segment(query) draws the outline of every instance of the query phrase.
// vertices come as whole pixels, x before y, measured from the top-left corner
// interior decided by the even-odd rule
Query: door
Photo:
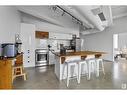
[[[114,59],[116,54],[115,50],[116,51],[117,48],[118,50],[118,34],[113,34],[113,58],[112,56],[113,59],[111,60],[116,61]]]

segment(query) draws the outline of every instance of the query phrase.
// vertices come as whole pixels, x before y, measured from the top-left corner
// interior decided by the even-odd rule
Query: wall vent
[[[103,12],[101,8],[96,8],[91,10],[94,15],[97,16],[98,15],[101,21],[106,21],[106,19]]]
[[[97,15],[100,17],[101,21],[106,21],[105,17],[103,13],[104,12],[102,12]]]

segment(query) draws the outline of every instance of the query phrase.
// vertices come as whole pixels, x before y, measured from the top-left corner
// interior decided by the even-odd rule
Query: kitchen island
[[[82,60],[92,58],[98,58],[102,57],[103,54],[107,54],[105,52],[101,52],[91,51],[78,51],[76,52],[66,52],[66,54],[61,54],[57,52],[54,54],[56,55],[55,58],[56,63],[55,64],[55,73],[56,75],[59,80],[62,80],[62,76],[63,68],[64,65],[62,64],[66,61],[64,60],[68,60],[69,58],[73,59],[72,58],[74,59],[79,58]],[[65,70],[63,79],[65,79],[67,77],[66,74],[66,69],[67,69],[65,66]]]

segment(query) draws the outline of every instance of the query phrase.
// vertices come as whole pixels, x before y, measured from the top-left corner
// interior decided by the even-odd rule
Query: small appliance
[[[14,43],[5,43],[3,44],[2,45],[2,56],[5,57],[15,57],[17,55],[17,51],[16,47]]]

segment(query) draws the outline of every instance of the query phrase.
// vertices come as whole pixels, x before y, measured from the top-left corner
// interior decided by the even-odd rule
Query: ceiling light
[[[65,12],[64,10],[61,16],[64,16]]]
[[[58,7],[54,6],[52,8],[55,12],[57,8]]]

